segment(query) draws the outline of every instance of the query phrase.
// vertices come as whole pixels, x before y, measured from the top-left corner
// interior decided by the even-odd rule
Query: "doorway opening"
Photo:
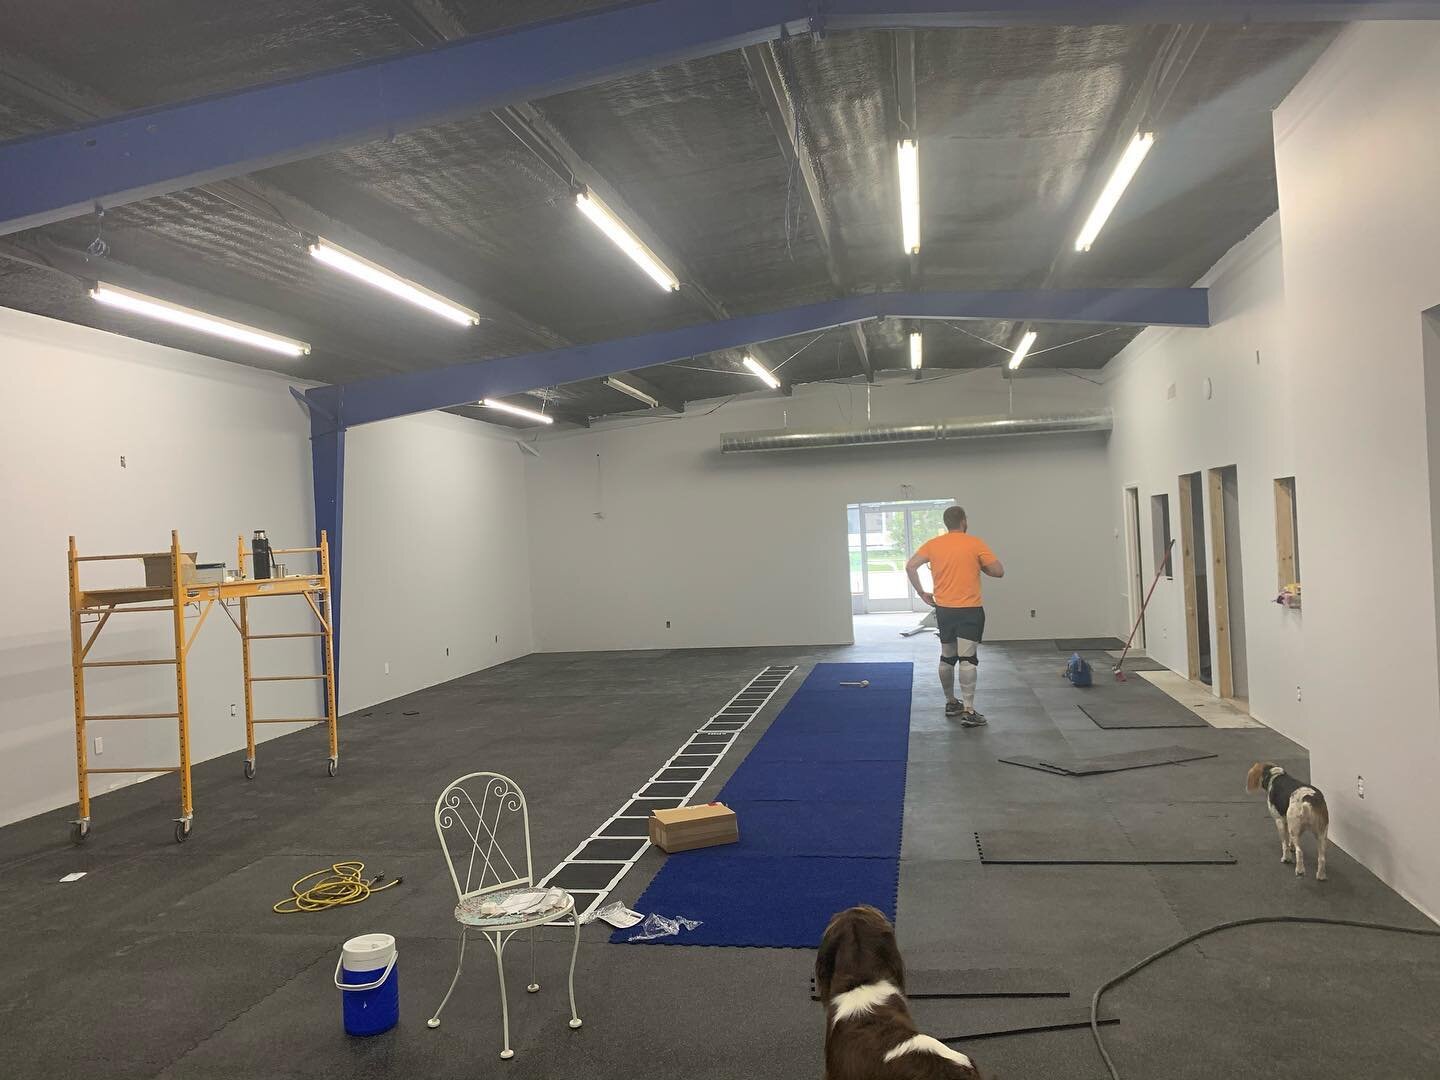
[[[1208,685],[1213,684],[1208,591],[1208,560],[1204,524],[1204,487],[1200,472],[1180,475],[1179,480],[1182,569],[1187,630],[1188,677]]]
[[[919,597],[909,583],[904,564],[926,541],[944,532],[943,511],[953,503],[949,500],[913,500],[904,502],[851,504],[847,507],[851,603],[852,615],[893,612],[928,613],[931,609]],[[928,566],[920,569],[921,580],[928,590],[931,585]]]
[[[1126,591],[1128,614],[1126,626],[1136,628],[1132,648],[1144,650],[1146,643],[1144,621],[1142,615],[1144,595],[1144,574],[1142,560],[1142,548],[1139,495],[1137,487],[1127,487],[1125,491],[1124,511],[1125,515],[1125,547],[1127,571],[1127,587]]]
[[[1248,700],[1248,666],[1247,662],[1243,578],[1239,521],[1238,469],[1232,465],[1209,470],[1212,557],[1215,616],[1216,690],[1221,698]]]

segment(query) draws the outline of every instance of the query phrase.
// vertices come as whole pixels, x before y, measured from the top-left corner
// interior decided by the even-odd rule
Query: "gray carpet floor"
[[[456,951],[452,893],[430,814],[438,789],[459,772],[491,768],[516,778],[530,796],[536,871],[543,874],[616,809],[689,733],[765,664],[803,664],[698,794],[711,797],[816,660],[917,661],[897,927],[904,953],[925,969],[1043,969],[1068,983],[1073,999],[916,1001],[916,1016],[934,1035],[1032,1019],[1087,1002],[1095,985],[1157,947],[1212,922],[1260,914],[1317,914],[1426,925],[1424,918],[1344,853],[1332,848],[1328,883],[1297,879],[1279,862],[1275,833],[1260,801],[1243,793],[1245,767],[1266,758],[1305,776],[1305,753],[1269,730],[1185,730],[1185,743],[1219,756],[1180,765],[1075,779],[999,764],[1005,754],[1091,756],[1173,744],[1175,731],[1102,731],[1076,708],[1052,640],[986,647],[979,674],[989,728],[964,731],[945,719],[933,671],[935,637],[900,638],[893,620],[861,624],[856,646],[531,656],[344,718],[340,775],[325,777],[323,737],[310,731],[261,746],[258,778],[246,783],[237,754],[196,769],[196,833],[184,846],[170,840],[173,784],[162,779],[99,797],[91,841],[72,849],[62,810],[0,830],[0,922],[6,929],[0,1053],[6,1076],[211,1080],[392,1077],[787,1078],[820,1075],[823,1015],[806,991],[813,956],[801,950],[611,946],[604,927],[585,927],[577,975],[583,1029],[569,1031],[563,995],[568,930],[547,931],[540,946],[540,994],[525,995],[524,949],[511,954],[512,1061],[502,1064],[494,964],[478,940],[440,1030],[424,1026],[449,981]],[[1319,1078],[1440,1076],[1440,942],[1339,929],[1292,926],[1249,928],[1206,940],[1167,958],[1106,998],[1121,1021],[1104,1032],[1126,1078],[1288,1075]],[[399,938],[402,1018],[397,1030],[366,1041],[344,1036],[332,974],[341,941],[374,930]],[[973,833],[993,831],[1156,849],[1216,847],[1238,856],[1230,866],[984,866]],[[1086,1030],[996,1037],[965,1047],[984,1068],[1007,1078],[1105,1076]],[[296,877],[339,859],[358,859],[404,883],[355,907],[284,917],[270,911]],[[649,852],[614,893],[633,902],[662,860]]]

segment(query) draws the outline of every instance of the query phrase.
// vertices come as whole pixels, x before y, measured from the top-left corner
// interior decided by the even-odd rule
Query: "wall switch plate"
[[[236,716],[238,711],[238,707],[237,704],[233,703],[230,706],[230,715],[232,718]]]
[[[1035,618],[1037,614],[1037,609],[1030,609],[1030,617]]]
[[[1365,793],[1364,780],[1363,776],[1357,776],[1356,787],[1357,797],[1361,799],[1365,799]]]
[[[671,621],[667,620],[665,625],[666,625],[667,630],[671,628]]]
[[[388,675],[390,672],[390,665],[387,660],[384,664],[384,674]]]
[[[119,464],[122,469],[127,468],[126,455],[119,455]]]
[[[1296,685],[1296,701],[1301,703],[1302,699],[1302,689],[1300,685]]]
[[[448,657],[450,654],[450,650],[448,646],[445,650],[445,655]]]
[[[94,739],[94,751],[97,756],[103,754],[103,736],[96,736]]]

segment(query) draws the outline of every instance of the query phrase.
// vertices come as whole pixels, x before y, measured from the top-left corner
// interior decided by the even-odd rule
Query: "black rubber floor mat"
[[[1153,749],[1145,749],[1090,758],[1069,758],[1057,756],[1046,758],[1023,755],[997,759],[1002,762],[1060,775],[1083,776],[1117,772],[1217,757],[1215,753],[1201,751],[1179,746],[1169,746]]]
[[[970,1041],[1000,1036],[1082,1028],[1088,1028],[1090,1024],[1090,1011],[1088,1006],[1079,1006],[1055,1011],[1045,1018],[1031,1021],[1012,1021],[1001,1023],[978,1024],[969,1030],[954,1035],[937,1037],[940,1042],[947,1043]],[[1119,1018],[1111,1012],[1102,1011],[1096,1019],[1100,1025],[1118,1024]]]
[[[578,852],[571,861],[582,862],[627,862],[636,856],[645,845],[642,840],[635,838],[626,839],[614,838],[590,839]]]
[[[566,864],[553,874],[548,884],[552,886],[568,890],[592,891],[605,889],[618,872],[623,869],[623,864],[611,863],[572,863]]]
[[[622,817],[614,820],[602,828],[596,835],[600,837],[611,838],[648,838],[648,819],[637,817]]]
[[[906,997],[912,1000],[989,998],[1069,998],[1068,979],[1053,970],[1020,968],[960,969],[914,969],[906,967]],[[809,984],[811,1000],[820,1000],[812,973]]]
[[[1149,848],[1136,847],[1123,833],[1098,833],[1084,841],[1033,832],[994,830],[974,834],[981,863],[987,865],[1107,865],[1130,866],[1157,865],[1232,865],[1238,861],[1230,852],[1213,849],[1196,849],[1181,838]]]
[[[1081,651],[1124,649],[1124,641],[1111,637],[1094,638],[1055,639],[1055,645],[1059,651],[1070,653]]]
[[[1127,702],[1108,700],[1097,700],[1077,705],[1097,726],[1109,730],[1160,728],[1208,728],[1208,724],[1197,715],[1167,696],[1157,699],[1148,699],[1142,702]]]

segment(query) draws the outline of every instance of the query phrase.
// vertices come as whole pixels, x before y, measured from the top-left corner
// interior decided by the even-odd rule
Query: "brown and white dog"
[[[893,929],[887,918],[874,907],[860,906],[837,913],[831,920],[823,936],[816,959],[816,986],[826,1009],[825,1080],[979,1080],[980,1075],[967,1056],[918,1031],[910,1015],[904,993],[904,969]]]
[[[1293,851],[1297,876],[1304,876],[1304,856],[1299,842],[1303,833],[1309,831],[1315,835],[1317,843],[1317,881],[1326,880],[1326,853],[1329,819],[1326,801],[1318,789],[1295,780],[1281,767],[1272,763],[1256,762],[1247,772],[1247,790],[1251,792],[1265,791],[1269,811],[1276,824],[1282,843],[1282,862],[1288,862]]]

